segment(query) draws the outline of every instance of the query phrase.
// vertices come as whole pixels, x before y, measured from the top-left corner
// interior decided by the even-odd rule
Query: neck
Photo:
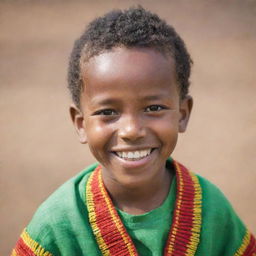
[[[173,176],[173,172],[166,169],[163,172],[158,174],[157,177],[153,177],[149,180],[142,183],[144,184],[137,184],[134,186],[126,186],[107,176],[105,177],[103,172],[103,180],[106,187],[115,206],[121,210],[130,214],[136,215],[145,213],[150,211],[160,206],[167,197],[169,192],[170,186]]]

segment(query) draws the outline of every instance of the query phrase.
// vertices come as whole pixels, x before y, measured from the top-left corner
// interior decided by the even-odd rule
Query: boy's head
[[[84,85],[82,79],[83,65],[91,58],[99,54],[117,47],[123,46],[129,48],[151,48],[156,50],[165,55],[169,55],[174,59],[177,82],[179,89],[181,99],[188,94],[190,70],[192,61],[183,41],[172,27],[162,20],[156,15],[140,7],[137,8],[132,8],[123,11],[119,10],[112,11],[103,16],[98,18],[91,22],[85,31],[75,43],[70,59],[68,74],[68,86],[72,96],[73,101],[78,108],[80,107],[80,96]]]
[[[140,8],[123,11],[114,11],[92,22],[82,37],[76,42],[71,57],[69,73],[69,84],[75,105],[71,105],[70,112],[81,143],[88,143],[91,151],[95,157],[103,166],[103,175],[105,179],[113,180],[123,185],[140,186],[166,174],[165,167],[166,160],[172,153],[176,145],[179,132],[184,132],[188,121],[192,105],[192,99],[187,95],[189,83],[190,65],[191,61],[183,42],[172,28],[156,16]]]

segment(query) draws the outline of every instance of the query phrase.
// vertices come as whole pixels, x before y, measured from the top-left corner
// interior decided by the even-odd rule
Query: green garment
[[[128,232],[134,243],[139,255],[155,256],[162,255],[163,250],[165,246],[171,224],[175,201],[175,195],[176,181],[172,182],[168,196],[160,207],[149,212],[141,215],[132,215],[118,210],[119,215]]]
[[[95,168],[96,164],[89,167],[76,176],[65,183],[55,192],[39,207],[32,220],[26,228],[27,232],[32,239],[38,243],[47,251],[56,256],[85,255],[93,256],[101,255],[88,220],[88,211],[85,203],[86,199],[85,189],[88,178],[90,174]],[[202,177],[198,176],[202,191],[203,198],[202,215],[202,225],[199,245],[195,256],[233,256],[241,245],[246,232],[246,228],[237,216],[227,200],[218,188]],[[176,191],[177,183],[174,177],[168,196],[164,202],[160,207],[142,215],[130,215],[117,209],[123,223],[132,239],[137,249],[140,256],[151,256],[163,255],[163,251],[172,220],[173,211],[175,206]]]

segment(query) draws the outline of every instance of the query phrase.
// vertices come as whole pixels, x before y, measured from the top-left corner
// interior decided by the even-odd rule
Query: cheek
[[[96,157],[104,154],[105,150],[107,150],[110,140],[111,140],[112,130],[110,127],[108,127],[100,122],[94,121],[96,122],[89,122],[86,124],[87,138],[88,144],[92,153]]]
[[[171,154],[175,147],[177,142],[178,134],[178,119],[174,118],[176,119],[172,120],[174,119],[170,120],[171,119],[165,120],[161,120],[163,121],[156,124],[158,125],[154,125],[154,130],[157,134],[158,138],[161,140],[163,148],[167,155]]]
[[[97,124],[90,124],[87,126],[87,130],[88,144],[94,146],[99,147],[102,143],[103,145],[106,135],[106,131],[103,127],[96,123]]]
[[[177,135],[179,128],[179,117],[177,113],[175,112],[167,115],[163,118],[159,120],[156,122],[152,122],[151,125],[153,128],[153,130],[157,131],[158,135],[162,137],[166,137],[164,136],[171,137]]]
[[[178,135],[178,127],[173,125],[169,123],[168,123],[159,124],[159,134],[164,142],[165,143],[176,143]]]

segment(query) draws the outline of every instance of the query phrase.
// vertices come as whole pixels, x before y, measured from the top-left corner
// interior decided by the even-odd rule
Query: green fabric
[[[171,224],[175,201],[175,194],[176,182],[172,182],[168,196],[160,207],[149,212],[145,214],[139,215],[132,215],[118,210],[119,215],[128,232],[134,243],[139,255],[156,255],[154,256],[161,255],[165,246]]]
[[[200,242],[196,255],[202,255],[219,256],[226,255],[224,256],[234,255],[237,249],[241,246],[242,240],[245,234],[246,230],[244,225],[234,211],[232,207],[228,201],[219,189],[208,181],[198,175],[200,184],[203,192],[202,227]]]
[[[88,221],[88,214],[85,202],[85,187],[90,173],[92,172],[96,165],[89,167],[63,185],[55,192],[39,207],[32,220],[28,225],[27,230],[31,237],[43,247],[54,255],[70,256],[71,255],[88,255],[92,256],[101,255]],[[200,241],[196,256],[229,256],[233,255],[240,246],[245,232],[245,228],[243,224],[234,212],[228,201],[223,195],[218,188],[202,177],[198,176],[203,192],[203,202],[202,227]],[[122,220],[134,242],[140,256],[161,255],[167,238],[167,234],[169,230],[175,202],[176,192],[176,179],[174,179],[168,197],[160,207],[148,213],[137,216],[130,215],[119,210],[117,210]]]

